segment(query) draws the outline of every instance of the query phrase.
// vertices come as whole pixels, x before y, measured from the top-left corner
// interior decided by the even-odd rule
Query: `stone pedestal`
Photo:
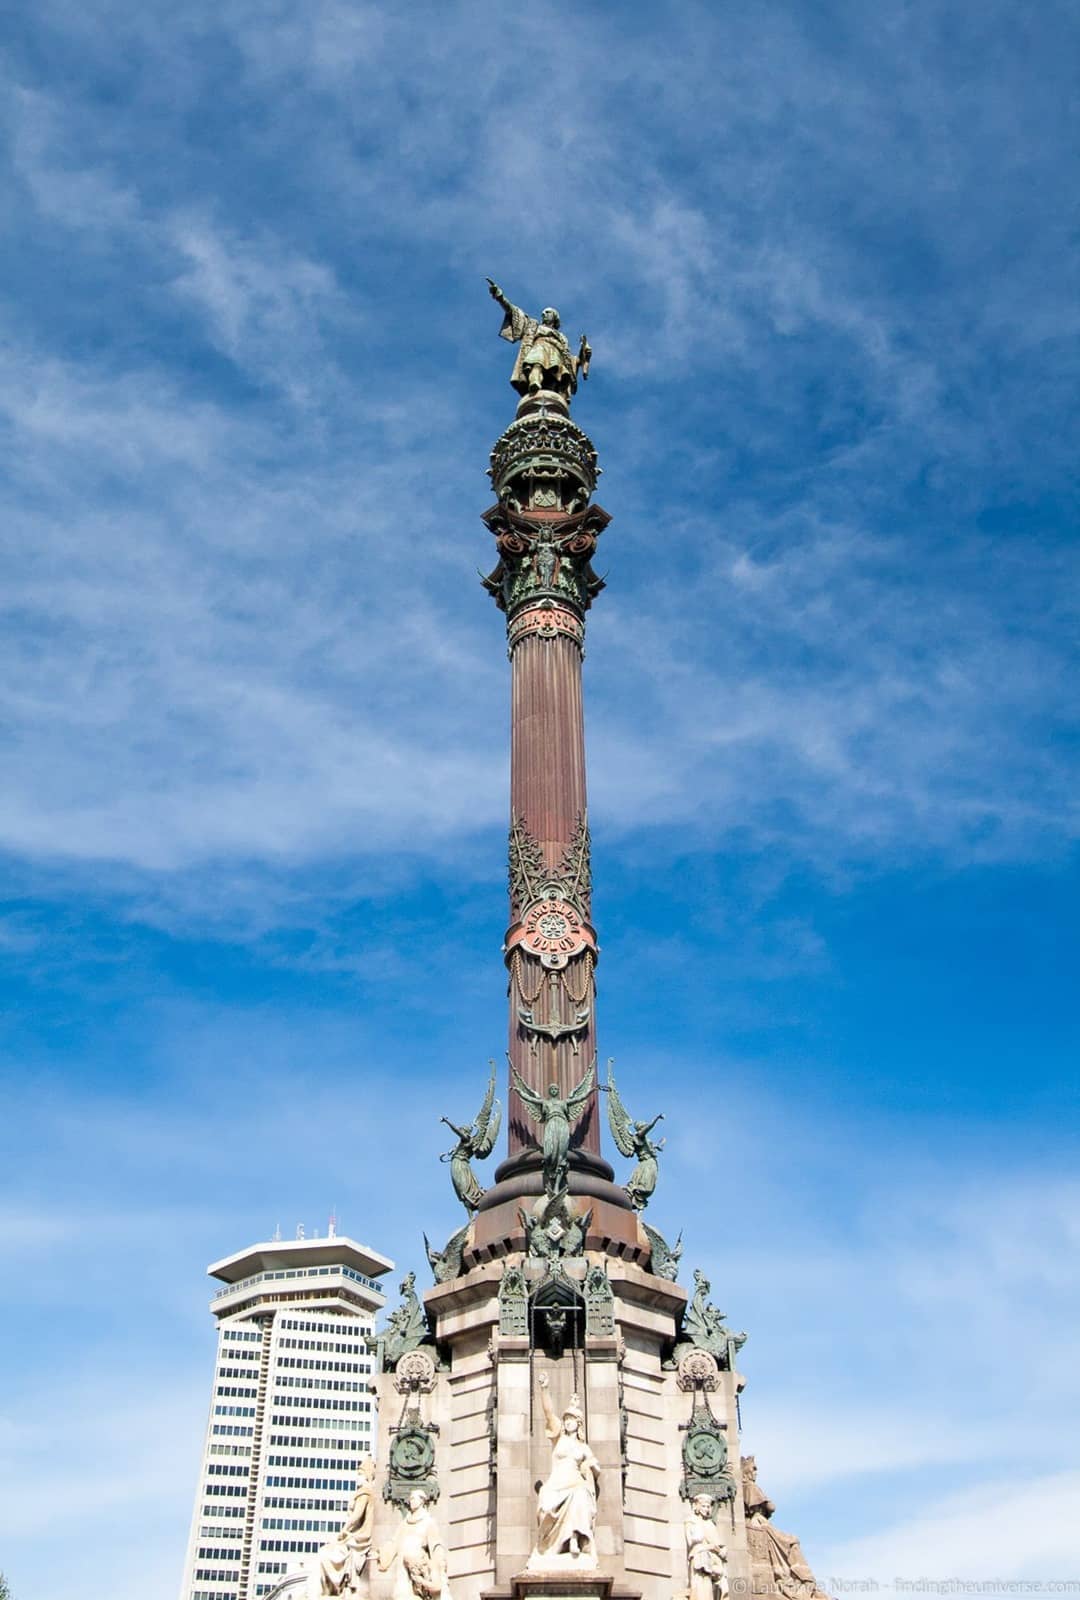
[[[677,1372],[665,1366],[687,1298],[684,1288],[619,1257],[593,1252],[563,1266],[580,1283],[591,1266],[603,1267],[612,1293],[610,1326],[605,1333],[586,1332],[579,1346],[555,1357],[538,1347],[527,1326],[501,1332],[499,1291],[505,1269],[519,1267],[531,1290],[549,1267],[517,1253],[472,1268],[459,1278],[428,1290],[423,1297],[444,1365],[419,1403],[425,1422],[433,1424],[439,1496],[432,1509],[446,1540],[450,1587],[455,1600],[510,1599],[522,1584],[538,1595],[632,1595],[649,1600],[668,1600],[686,1587],[683,1441],[693,1412],[694,1396],[679,1387]],[[578,1394],[584,1415],[584,1435],[601,1467],[596,1532],[597,1571],[536,1573],[525,1571],[536,1540],[537,1488],[550,1471],[551,1447],[545,1434],[538,1380],[545,1373],[556,1412]],[[735,1374],[721,1370],[709,1401],[738,1479],[739,1448]],[[741,1496],[721,1504],[716,1516],[728,1549],[729,1577],[750,1578]],[[385,1467],[405,1403],[390,1373],[380,1379],[379,1460]],[[401,1514],[383,1502],[376,1527],[375,1547],[391,1536]],[[372,1573],[372,1600],[389,1600],[389,1580]]]
[[[611,1575],[597,1572],[568,1571],[526,1572],[516,1574],[511,1581],[510,1590],[513,1600],[612,1600],[614,1581]]]

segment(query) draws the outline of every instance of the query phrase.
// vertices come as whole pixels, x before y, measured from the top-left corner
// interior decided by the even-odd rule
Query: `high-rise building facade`
[[[211,1401],[180,1600],[251,1600],[269,1593],[287,1574],[300,1570],[340,1522],[356,1482],[360,1461],[374,1449],[375,1407],[371,1383],[374,1317],[385,1302],[376,1280],[394,1267],[390,1259],[351,1239],[331,1233],[328,1237],[259,1243],[208,1267],[209,1275],[222,1283],[210,1305],[218,1325],[218,1344]]]

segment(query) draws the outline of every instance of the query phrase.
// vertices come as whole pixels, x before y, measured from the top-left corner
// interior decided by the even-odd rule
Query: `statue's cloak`
[[[521,308],[511,305],[505,311],[499,337],[513,343],[520,341],[510,382],[523,395],[529,388],[529,368],[537,364],[545,371],[559,371],[567,375],[571,394],[576,392],[577,382],[576,363],[567,341],[561,331],[549,328],[538,320],[527,315]]]

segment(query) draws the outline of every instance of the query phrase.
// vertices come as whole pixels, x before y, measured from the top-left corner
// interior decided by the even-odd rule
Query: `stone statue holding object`
[[[488,277],[489,292],[505,312],[499,336],[511,342],[520,344],[510,382],[524,399],[542,392],[557,394],[567,405],[577,388],[578,375],[587,379],[592,352],[585,335],[581,335],[577,353],[572,352],[566,336],[562,333],[559,312],[551,306],[544,309],[539,320],[533,318],[509,301],[495,282]]]
[[[547,1480],[539,1487],[536,1543],[527,1565],[527,1571],[564,1570],[568,1566],[583,1570],[596,1568],[595,1529],[600,1465],[582,1435],[584,1417],[575,1395],[560,1417],[551,1402],[547,1373],[541,1373],[538,1378],[545,1420],[545,1430],[552,1447],[551,1469]]]
[[[424,1490],[416,1489],[409,1494],[407,1509],[393,1539],[378,1552],[378,1567],[383,1573],[396,1566],[391,1600],[450,1600],[447,1578],[446,1548],[435,1520],[428,1508],[428,1497]]]
[[[726,1573],[726,1549],[714,1519],[714,1503],[710,1495],[700,1494],[694,1497],[684,1527],[687,1555],[688,1579],[688,1600],[723,1600],[729,1593],[729,1585]]]
[[[373,1458],[367,1456],[361,1464],[358,1486],[353,1496],[347,1516],[339,1531],[324,1544],[314,1558],[307,1587],[308,1600],[329,1596],[355,1596],[361,1593],[361,1578],[370,1553],[375,1505],[374,1489],[375,1465]]]

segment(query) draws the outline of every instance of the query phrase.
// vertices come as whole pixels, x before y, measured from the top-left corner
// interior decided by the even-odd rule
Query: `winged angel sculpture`
[[[501,1123],[501,1105],[494,1099],[496,1075],[495,1065],[492,1061],[488,1088],[480,1111],[472,1124],[464,1127],[457,1126],[444,1117],[440,1119],[457,1135],[458,1143],[455,1148],[441,1156],[441,1160],[450,1164],[452,1182],[457,1196],[470,1215],[477,1210],[484,1191],[471,1167],[471,1159],[481,1160],[489,1156],[497,1139]]]
[[[587,1103],[594,1079],[594,1070],[591,1064],[580,1081],[566,1098],[560,1096],[558,1084],[550,1084],[546,1096],[539,1095],[525,1083],[517,1072],[513,1070],[513,1083],[532,1121],[543,1127],[543,1171],[545,1193],[555,1197],[566,1188],[567,1182],[571,1127]]]
[[[658,1155],[665,1142],[664,1138],[654,1142],[648,1136],[663,1117],[659,1115],[648,1124],[632,1119],[627,1112],[618,1094],[611,1062],[608,1067],[608,1120],[613,1139],[619,1151],[624,1157],[636,1159],[637,1164],[625,1188],[634,1210],[643,1210],[654,1192],[658,1176]]]

